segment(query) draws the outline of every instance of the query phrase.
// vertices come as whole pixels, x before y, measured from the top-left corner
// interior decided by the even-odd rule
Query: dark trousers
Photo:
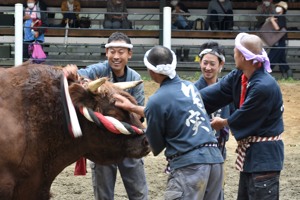
[[[276,65],[279,65],[279,69],[281,73],[283,73],[287,72],[290,68],[288,64],[287,65],[286,56],[286,51],[285,47],[286,47],[285,41],[286,40],[282,39],[272,47],[275,47],[271,49],[268,55],[271,65],[272,70]]]
[[[229,16],[224,16],[223,20],[221,21],[219,20],[219,16],[215,15],[212,15],[210,18],[209,27],[210,25],[211,30],[231,30],[233,27],[233,15]],[[233,12],[232,10],[228,10],[226,14],[233,14]],[[211,13],[212,14],[218,14],[216,10],[212,10]]]
[[[78,28],[79,26],[79,21],[78,21],[75,13],[64,13],[63,15],[63,19],[61,25],[63,27],[67,26],[66,25],[65,20],[68,19],[69,21],[69,27],[72,28]]]
[[[237,200],[279,200],[279,182],[280,172],[267,172],[253,173],[249,173],[241,172],[240,175],[238,194]]]

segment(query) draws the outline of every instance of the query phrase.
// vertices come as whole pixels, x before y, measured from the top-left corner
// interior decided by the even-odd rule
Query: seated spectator
[[[275,5],[273,4],[273,0],[263,0],[262,3],[257,6],[256,12],[258,15],[256,16],[257,22],[255,26],[256,29],[259,29],[263,25],[265,21],[269,16],[266,15],[270,15],[275,14]],[[267,16],[264,16],[265,15]]]
[[[132,23],[128,20],[127,16],[128,16],[127,12],[128,13],[125,0],[108,0],[107,3],[107,14],[105,14],[105,18],[103,23],[103,27],[109,29],[132,29]]]
[[[61,6],[61,10],[63,13],[63,19],[61,23],[61,24],[64,28],[68,22],[69,23],[69,27],[79,27],[79,13],[77,12],[80,12],[81,8],[80,2],[77,0],[63,0]]]
[[[47,10],[46,6],[42,1],[34,0],[27,0],[27,4],[23,6],[25,7],[25,9],[24,18],[23,16],[24,24],[24,34],[23,42],[24,40],[23,47],[23,58],[29,58],[30,56],[28,51],[28,47],[32,42],[37,41],[40,43],[44,43],[44,34],[46,30],[45,27],[48,27],[48,17],[46,12],[39,12],[41,11],[45,11]]]
[[[173,5],[172,25],[172,29],[192,29],[193,27],[193,21],[189,21],[188,18],[189,16],[190,18],[190,13],[186,6],[180,1],[174,0],[171,3],[172,7]]]
[[[211,0],[208,7],[207,13],[207,17],[205,21],[205,29],[208,30],[210,26],[211,30],[232,30],[233,26],[233,13],[232,4],[230,0]]]

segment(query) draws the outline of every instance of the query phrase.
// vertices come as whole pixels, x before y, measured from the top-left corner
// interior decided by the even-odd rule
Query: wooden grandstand
[[[82,8],[81,16],[90,16],[92,20],[92,24],[91,28],[82,28],[68,29],[68,34],[67,41],[65,35],[66,31],[64,27],[47,27],[46,39],[44,44],[44,50],[48,53],[47,64],[64,65],[70,63],[76,64],[80,67],[84,67],[90,64],[98,62],[105,59],[105,50],[103,46],[106,42],[110,34],[116,30],[103,29],[101,26],[105,11],[106,1],[92,0],[93,1],[81,0]],[[226,31],[194,30],[176,30],[172,31],[172,50],[176,51],[176,48],[186,48],[190,49],[189,58],[183,61],[179,61],[177,70],[192,73],[199,70],[199,64],[193,60],[198,53],[198,46],[205,41],[210,40],[216,40],[226,48],[226,62],[224,74],[234,68],[233,51],[233,40],[238,33],[242,31],[257,34],[257,30],[252,30],[252,25],[257,2],[234,2],[234,20],[235,26],[234,30]],[[129,16],[134,25],[134,29],[124,30],[118,30],[127,34],[131,39],[134,46],[134,55],[132,60],[128,64],[137,70],[144,70],[142,59],[145,52],[154,45],[162,44],[162,29],[160,21],[160,13],[161,1],[128,1]],[[12,66],[14,55],[14,26],[0,26],[0,50],[4,49],[10,53],[4,55],[0,54],[0,66]],[[288,32],[289,43],[287,53],[287,59],[297,78],[299,78],[300,74],[300,54],[298,53],[300,49],[300,34],[299,30],[295,29]],[[201,17],[205,17],[208,2],[190,1],[186,1],[187,6],[190,8],[192,20]],[[297,10],[300,8],[300,3],[289,3],[289,7],[292,11],[288,23],[294,28],[300,28],[300,16]],[[61,20],[60,5],[60,1],[55,0],[51,1],[47,1],[48,13],[55,13],[54,18],[49,20],[53,23],[57,23]],[[11,14],[13,13],[13,6],[16,1],[6,1],[0,3],[0,12]],[[278,68],[276,67],[274,72],[278,73]],[[162,1],[167,5],[169,1]]]

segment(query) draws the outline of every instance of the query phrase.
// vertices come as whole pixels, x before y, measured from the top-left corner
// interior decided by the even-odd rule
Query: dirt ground
[[[284,115],[285,131],[283,137],[285,145],[285,163],[281,176],[280,193],[280,200],[292,200],[299,199],[300,191],[300,166],[300,118],[299,114],[300,108],[300,81],[291,83],[289,82],[280,82],[280,86],[283,94],[285,108]],[[51,190],[54,200],[93,200],[93,195],[90,168],[88,168],[88,172],[86,176],[73,176],[74,164],[65,169],[55,180],[52,186]],[[149,189],[149,200],[162,200],[164,193],[167,177],[167,175],[163,173],[166,163],[162,152],[159,156],[155,157],[151,154],[144,158],[146,175]],[[236,145],[235,139],[231,136],[229,141],[226,145],[228,150],[228,155],[225,164],[225,171],[226,175],[225,184],[225,199],[231,200],[236,199],[236,195],[238,179],[238,172],[234,167],[236,156],[234,152]],[[123,200],[128,199],[120,177],[118,177],[115,190],[115,200]],[[154,82],[146,81],[145,86],[146,96],[152,95],[158,86]]]

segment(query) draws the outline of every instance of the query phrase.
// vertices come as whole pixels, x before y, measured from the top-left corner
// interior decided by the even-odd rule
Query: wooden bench
[[[170,2],[166,0],[162,1],[143,1],[137,0],[135,1],[127,1],[127,8],[159,8],[161,4],[163,4],[166,2]],[[86,8],[105,8],[107,4],[105,0],[80,0],[81,6],[81,7]],[[182,0],[186,6],[190,9],[192,8],[203,9],[207,9],[210,0],[206,1],[200,1]],[[233,1],[233,9],[256,9],[257,5],[260,3],[258,2],[247,2],[249,1],[241,2],[237,2]],[[0,2],[0,6],[13,6],[17,3],[21,3],[20,2],[19,0],[6,0]],[[50,1],[44,1],[47,6],[50,7],[60,7],[61,3],[61,0],[52,0]],[[299,10],[300,6],[300,2],[288,2],[289,10]]]
[[[129,8],[128,10],[129,14],[128,18],[133,22],[133,28],[141,30],[159,30],[160,18],[160,12],[159,7],[153,8]],[[233,13],[234,21],[234,29],[240,31],[246,31],[253,30],[256,23],[256,10],[250,8],[246,10],[244,9],[234,9],[234,15]],[[91,28],[96,29],[103,29],[102,25],[106,11],[105,7],[97,8],[89,7],[85,8],[84,6],[79,14],[81,16],[90,16],[92,24]],[[287,17],[287,23],[288,27],[299,27],[300,23],[298,10],[289,10]],[[62,15],[60,7],[47,7],[48,12],[54,14],[54,18],[49,18],[49,24],[58,25],[61,23]],[[191,16],[188,18],[192,21],[198,18],[206,19],[207,12],[207,8],[204,9],[195,7],[191,7],[190,10]],[[6,10],[6,13],[14,13],[14,7],[10,7],[10,10]],[[190,3],[195,3],[194,1]]]
[[[44,48],[47,53],[48,51],[48,58],[54,60],[59,61],[63,60],[72,61],[85,61],[82,63],[91,62],[95,62],[106,59],[105,54],[105,49],[104,45],[92,45],[88,44],[84,45],[72,44],[74,45],[51,44],[47,44],[50,45]],[[175,53],[177,48],[185,49],[189,49],[189,55],[187,59],[183,61],[179,60],[178,62],[183,64],[190,63],[192,68],[198,68],[199,64],[194,62],[195,58],[199,53],[199,46],[185,45],[187,46],[172,46],[172,49]],[[134,45],[133,50],[133,58],[129,62],[136,66],[140,65],[143,66],[143,60],[144,54],[154,45]],[[300,47],[291,47],[287,49],[287,58],[288,62],[292,64],[300,64],[300,56],[298,52],[300,51]],[[225,66],[225,70],[229,69],[229,71],[234,64],[234,46],[224,46],[226,62]],[[265,49],[269,52],[270,47]],[[297,71],[300,71],[300,68],[298,67]]]
[[[70,44],[66,45],[62,44],[43,43],[44,49],[48,56],[46,60],[46,64],[64,66],[68,64],[76,64],[79,68],[83,67],[106,60],[105,51],[104,45],[98,44],[94,45],[88,44]],[[181,46],[183,45],[177,46],[173,45],[172,49],[175,53],[177,48],[189,48],[189,54],[188,59],[182,60],[184,61],[179,60],[177,66],[177,72],[181,74],[188,74],[192,77],[195,72],[200,72],[199,62],[195,62],[195,58],[199,53],[199,46],[193,46],[189,45]],[[128,65],[133,68],[140,72],[145,72],[146,69],[143,62],[143,58],[146,51],[150,49],[154,45],[134,45],[133,50],[133,57],[129,60]],[[294,72],[295,78],[300,78],[300,57],[298,52],[300,51],[300,46],[298,47],[288,48],[287,53],[287,61],[291,68]],[[235,68],[235,65],[233,53],[233,45],[228,45],[224,46],[225,50],[225,54],[226,62],[222,72],[223,76],[224,75]],[[6,48],[8,45],[11,50],[9,57],[0,56],[0,66],[13,66],[14,62],[13,55],[14,57],[14,45],[12,44],[6,44]],[[280,77],[279,67],[275,66],[273,74],[276,74],[276,77]]]
[[[191,38],[195,39],[196,38],[201,39],[199,38],[221,39],[234,39],[239,32],[239,30],[223,31],[216,31],[194,30],[173,30],[171,34],[172,38]],[[68,29],[68,37],[101,37],[108,38],[112,33],[117,30],[111,29],[97,29],[73,28]],[[119,31],[126,33],[129,37],[140,38],[159,38],[160,34],[160,30],[138,30],[124,29]],[[54,37],[65,37],[65,28],[57,28],[47,27],[48,31],[46,32],[45,36]],[[300,31],[296,30],[288,31],[288,40],[300,40]],[[6,28],[0,28],[0,35],[5,36],[14,36],[14,27]],[[253,34],[257,34],[257,31],[247,31]]]

